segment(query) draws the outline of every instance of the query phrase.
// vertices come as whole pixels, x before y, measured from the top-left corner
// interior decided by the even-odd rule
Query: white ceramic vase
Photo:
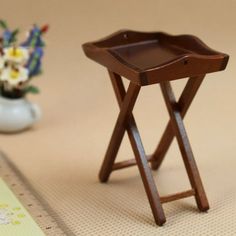
[[[39,107],[35,104],[32,103],[25,98],[11,99],[6,98],[0,96],[0,132],[9,133],[17,132],[22,131],[30,127],[34,124],[39,120],[41,116],[41,112]]]

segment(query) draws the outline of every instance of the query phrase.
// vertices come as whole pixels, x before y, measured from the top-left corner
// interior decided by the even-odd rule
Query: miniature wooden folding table
[[[147,33],[124,30],[113,34],[99,41],[83,44],[84,53],[90,58],[107,67],[120,109],[114,130],[100,171],[99,176],[101,182],[107,182],[112,171],[135,165],[137,164],[140,172],[153,214],[155,221],[158,225],[163,225],[166,220],[162,205],[164,203],[191,196],[195,197],[197,205],[200,211],[207,211],[209,207],[208,201],[203,186],[186,131],[183,123],[183,119],[206,74],[213,72],[224,70],[228,61],[228,55],[213,50],[206,46],[201,40],[194,36],[188,35],[173,36],[159,32]],[[160,83],[161,89],[170,118],[165,130],[157,147],[153,154],[148,157],[145,153],[132,111],[136,101],[137,97],[142,86],[150,85]],[[158,169],[162,162],[175,135],[183,158],[192,189],[171,195],[160,197],[155,184],[148,162],[150,162],[152,169]],[[136,159],[114,163],[125,131],[127,131],[129,139]],[[189,79],[177,103],[169,81],[189,77]],[[121,76],[131,81],[126,93]]]

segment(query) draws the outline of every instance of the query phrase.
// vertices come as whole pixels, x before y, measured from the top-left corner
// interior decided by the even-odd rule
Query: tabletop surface
[[[228,55],[211,49],[198,38],[192,35],[182,35],[174,36],[160,32],[139,32],[127,30],[121,30],[105,38],[98,41],[83,44],[83,48],[86,55],[93,60],[103,65],[109,69],[141,85],[145,85],[160,82],[160,78],[167,78],[164,80],[171,80],[176,79],[219,71],[225,69],[228,59]],[[142,79],[144,74],[146,80]],[[174,71],[176,75],[172,75]]]

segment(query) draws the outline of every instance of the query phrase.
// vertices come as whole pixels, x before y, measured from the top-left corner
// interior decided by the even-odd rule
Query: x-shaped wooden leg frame
[[[183,123],[182,118],[186,112],[191,102],[189,98],[193,96],[193,90],[197,90],[198,85],[191,85],[194,79],[201,83],[203,77],[195,78],[190,78],[178,104],[176,101],[169,82],[160,83],[162,91],[171,119],[162,138],[165,142],[168,141],[169,145],[164,144],[167,150],[175,134],[177,138],[190,181],[192,189],[187,191],[163,197],[160,197],[155,184],[148,162],[151,161],[154,168],[158,167],[159,159],[155,152],[153,156],[147,157],[145,153],[132,111],[139,93],[141,87],[131,82],[126,93],[121,77],[119,75],[109,71],[109,73],[116,96],[120,108],[120,112],[102,165],[99,176],[101,182],[107,182],[112,171],[135,165],[137,164],[140,172],[153,214],[155,221],[158,225],[163,225],[166,220],[162,206],[163,203],[195,195],[198,207],[201,211],[205,211],[209,208],[207,200],[201,181],[200,177],[191,149]],[[132,148],[135,155],[135,159],[130,160],[117,163],[114,164],[116,157],[124,135],[126,130],[127,131]],[[183,107],[182,114],[179,109],[181,103]],[[167,135],[171,135],[172,137],[167,137]]]

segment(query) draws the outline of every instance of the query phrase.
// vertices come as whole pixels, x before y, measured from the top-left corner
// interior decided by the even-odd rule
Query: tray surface
[[[128,30],[121,30],[105,38],[98,41],[83,44],[83,50],[87,56],[106,67],[110,70],[123,76],[135,83],[142,85],[146,85],[160,82],[164,80],[173,80],[187,77],[191,77],[214,72],[224,70],[227,64],[229,56],[227,54],[216,51],[210,48],[198,38],[192,35],[179,35],[175,36],[160,32],[140,32]]]
[[[129,44],[125,46],[120,46],[111,48],[110,51],[114,53],[129,64],[134,66],[142,70],[144,70],[163,65],[164,64],[186,55],[193,53],[188,50],[169,44],[161,43],[160,41],[156,40],[151,40],[147,41],[144,41],[139,43]]]

